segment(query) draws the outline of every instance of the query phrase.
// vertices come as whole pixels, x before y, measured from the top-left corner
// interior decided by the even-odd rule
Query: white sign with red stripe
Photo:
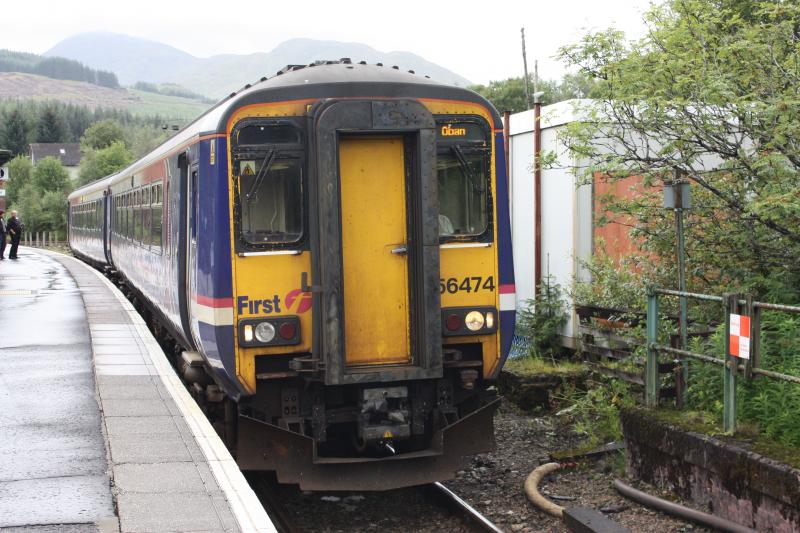
[[[501,284],[499,287],[499,297],[500,311],[511,311],[516,309],[516,301],[515,284]]]
[[[729,335],[730,355],[744,359],[750,359],[750,317],[746,315],[731,314],[729,324]]]

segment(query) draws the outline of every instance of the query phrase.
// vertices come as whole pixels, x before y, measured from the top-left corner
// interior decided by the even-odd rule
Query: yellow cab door
[[[340,138],[339,151],[343,292],[344,341],[345,363],[349,366],[384,364],[405,364],[411,360],[408,260],[407,249],[406,170],[403,138],[390,136],[354,136]]]

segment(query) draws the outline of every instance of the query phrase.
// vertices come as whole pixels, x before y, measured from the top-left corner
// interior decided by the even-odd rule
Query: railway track
[[[320,523],[300,525],[301,520],[294,518],[294,514],[286,504],[286,493],[277,482],[274,476],[261,473],[250,473],[245,476],[280,533],[300,533],[306,531],[329,531],[331,526],[322,519]],[[441,483],[436,483],[406,490],[421,492],[421,501],[443,510],[463,527],[458,530],[479,533],[504,533],[502,530]],[[382,526],[382,531],[405,531],[419,527],[409,528],[403,516],[397,516],[396,526]],[[316,504],[310,499],[304,514],[316,514],[313,509]],[[392,500],[393,490],[386,493],[378,493],[382,496]],[[358,525],[353,525],[351,531],[362,530]],[[380,505],[380,500],[371,502],[371,506]],[[434,525],[432,529],[422,529],[426,531],[438,530]],[[458,526],[454,525],[447,530],[455,530]],[[419,514],[425,513],[420,509]]]
[[[437,500],[446,507],[463,522],[466,527],[477,533],[503,533],[503,530],[498,527],[488,519],[440,482],[437,482],[425,487],[433,496]]]

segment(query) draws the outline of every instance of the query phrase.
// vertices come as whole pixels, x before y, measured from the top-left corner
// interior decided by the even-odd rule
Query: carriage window
[[[142,220],[143,230],[141,239],[144,246],[148,248],[150,244],[151,228],[151,216],[150,193],[150,188],[147,187],[142,190]]]
[[[238,224],[243,240],[252,245],[287,244],[299,241],[303,234],[303,178],[304,166],[300,132],[294,126],[283,124],[255,124],[242,127],[236,134],[236,152],[233,169],[237,182],[237,205],[239,212]]]
[[[158,184],[153,187],[152,194],[152,245],[159,248],[162,244],[162,215],[163,211],[162,202],[162,185]]]
[[[456,144],[439,151],[437,161],[438,190],[440,207],[439,220],[439,237],[457,237],[478,236],[486,231],[488,223],[488,206],[487,193],[489,185],[485,150],[463,149]]]

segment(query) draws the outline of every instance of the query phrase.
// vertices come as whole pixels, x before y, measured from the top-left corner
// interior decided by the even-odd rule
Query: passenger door
[[[322,356],[326,384],[357,383],[436,378],[442,376],[441,312],[440,308],[438,218],[435,123],[432,114],[418,102],[411,100],[376,101],[330,100],[314,110],[317,178],[312,186],[310,210],[317,226],[311,234],[313,274],[314,351]]]
[[[340,178],[341,188],[342,250],[345,322],[345,357],[347,365],[384,364],[408,363],[410,359],[409,324],[409,293],[407,240],[406,187],[403,137],[357,137],[342,137],[339,144]]]
[[[187,212],[188,217],[187,224],[188,229],[187,274],[187,290],[189,303],[191,310],[191,330],[196,346],[199,346],[199,330],[197,300],[197,257],[199,217],[199,178],[198,165],[196,161],[190,165],[187,196],[188,201]]]

